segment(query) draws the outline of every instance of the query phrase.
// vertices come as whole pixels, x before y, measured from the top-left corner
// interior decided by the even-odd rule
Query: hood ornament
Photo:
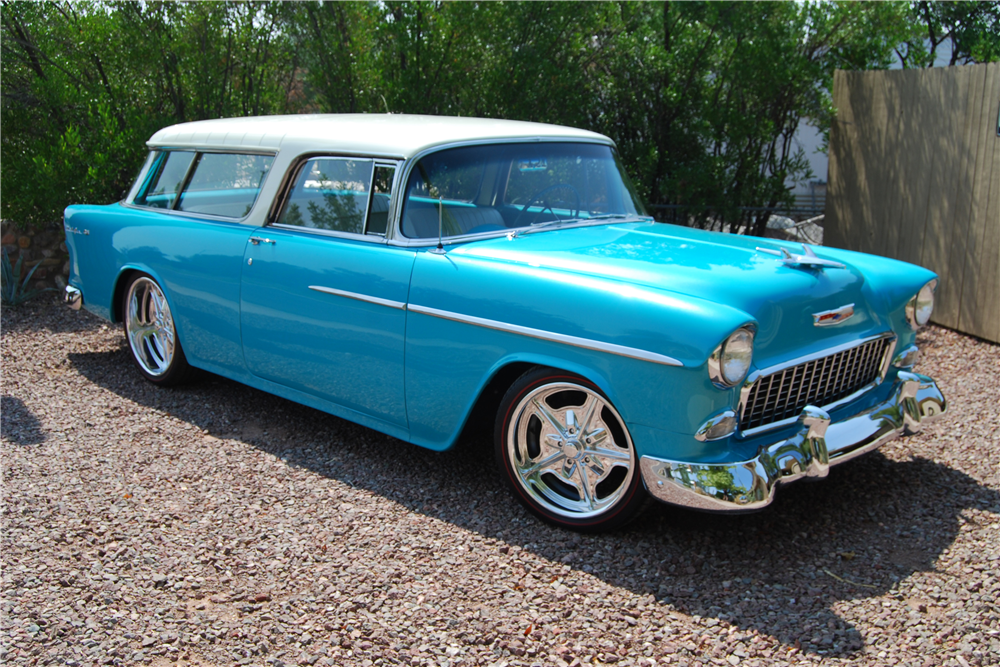
[[[761,247],[757,247],[756,250],[782,258],[782,263],[786,265],[811,266],[821,268],[846,268],[844,264],[836,261],[818,257],[809,245],[802,244],[803,250],[803,254],[792,254],[786,249],[782,247],[778,250]]]

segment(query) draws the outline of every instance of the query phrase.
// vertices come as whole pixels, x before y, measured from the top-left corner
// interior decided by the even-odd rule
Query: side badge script
[[[842,323],[851,318],[854,314],[854,303],[836,309],[813,314],[814,326],[829,326]]]

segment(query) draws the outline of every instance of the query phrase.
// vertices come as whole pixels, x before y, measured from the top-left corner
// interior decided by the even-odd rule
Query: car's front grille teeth
[[[743,411],[742,430],[748,430],[777,422],[798,415],[806,405],[824,406],[850,395],[878,378],[885,355],[892,342],[891,338],[885,337],[830,355],[760,377],[751,388]]]

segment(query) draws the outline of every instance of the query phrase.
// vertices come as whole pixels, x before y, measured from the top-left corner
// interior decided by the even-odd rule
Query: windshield
[[[623,172],[611,146],[582,143],[532,143],[528,144],[499,144],[448,149],[425,156],[412,169],[407,183],[401,228],[404,236],[411,238],[437,238],[440,230],[443,237],[484,232],[522,229],[540,225],[553,226],[572,221],[583,222],[647,215]]]

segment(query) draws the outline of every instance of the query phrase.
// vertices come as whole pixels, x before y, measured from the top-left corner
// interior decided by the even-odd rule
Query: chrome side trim
[[[309,285],[309,289],[320,292],[352,299],[400,310],[406,310],[407,306],[405,303],[346,291],[322,286]]]
[[[933,379],[901,370],[890,395],[885,401],[839,422],[832,423],[829,414],[817,407],[807,406],[797,418],[800,427],[792,437],[761,446],[756,457],[746,461],[710,464],[676,461],[643,456],[640,461],[643,480],[650,493],[660,501],[695,509],[717,512],[744,512],[762,509],[773,501],[777,486],[806,477],[821,478],[827,475],[829,467],[858,457],[901,435],[914,433],[948,410],[945,399]]]
[[[416,305],[410,304],[406,307],[410,311],[442,319],[450,320],[496,330],[514,333],[538,339],[567,344],[573,346],[670,366],[684,366],[681,362],[671,357],[640,349],[572,336],[457,313]]]

